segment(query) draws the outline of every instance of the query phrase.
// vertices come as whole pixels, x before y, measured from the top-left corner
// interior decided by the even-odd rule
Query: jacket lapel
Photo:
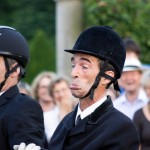
[[[71,130],[75,125],[75,119],[77,111],[78,105],[77,105],[72,113],[71,112],[65,122],[63,122],[64,128],[67,130]]]
[[[0,106],[5,104],[9,102],[12,98],[13,96],[14,98],[14,94],[15,96],[18,92],[19,94],[19,91],[17,87],[18,86],[14,86],[12,87],[3,93],[0,97]]]
[[[75,118],[77,110],[77,105],[75,109],[75,110],[69,114],[67,115],[70,115],[63,119],[65,120],[61,122],[56,130],[56,132],[55,132],[53,137],[52,135],[52,138],[49,144],[49,149],[53,149],[62,150],[64,146],[65,141],[68,136],[69,132],[71,131],[75,124]],[[57,134],[57,130],[59,131]]]
[[[106,102],[105,100],[93,113],[91,113],[88,117],[88,124],[95,124],[99,123],[99,122],[103,117],[106,113],[108,113],[112,108],[113,110],[113,104],[111,99],[110,96],[107,96]]]
[[[113,106],[110,98],[106,98],[108,99],[100,106],[90,115],[86,117],[82,120],[81,120],[79,124],[75,126],[75,119],[77,111],[78,104],[76,107],[74,111],[69,114],[65,119],[64,117],[64,121],[62,121],[56,130],[56,131],[49,144],[49,149],[53,149],[62,150],[64,147],[65,141],[67,141],[71,136],[79,134],[85,132],[87,126],[99,123],[99,121],[106,113],[110,111],[111,108],[113,108]]]
[[[108,96],[106,101],[96,109],[93,113],[86,117],[83,120],[82,119],[78,125],[74,126],[73,127],[70,131],[68,135],[71,136],[76,135],[82,133],[84,133],[86,129],[87,125],[93,125],[99,123],[99,122],[103,116],[113,108],[113,105],[111,100],[109,96]],[[75,120],[75,117],[72,118]]]
[[[68,135],[71,136],[79,134],[85,132],[87,121],[88,123],[88,118],[87,117],[85,118],[82,120],[81,120],[79,124],[75,125],[74,126],[71,131],[70,131]]]

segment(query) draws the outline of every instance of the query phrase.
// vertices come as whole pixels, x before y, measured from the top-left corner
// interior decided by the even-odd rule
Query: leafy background
[[[28,42],[30,47],[31,55],[30,63],[27,69],[27,76],[26,81],[30,83],[36,75],[40,72],[44,70],[56,71],[56,67],[55,37],[55,2],[52,0],[37,0],[33,1],[29,0],[1,0],[0,7],[0,24],[5,25],[12,26],[18,30],[24,35]],[[141,59],[143,63],[150,64],[150,17],[150,4],[149,0],[88,0],[83,1],[83,30],[89,26],[98,25],[105,25],[113,27],[123,38],[130,37],[134,39],[141,47],[142,54]]]
[[[93,25],[105,25],[113,27],[116,31],[118,31],[123,38],[128,37],[130,37],[134,39],[141,47],[142,54],[141,59],[143,63],[150,63],[150,1],[148,0],[87,0],[84,4],[84,26],[87,27]]]

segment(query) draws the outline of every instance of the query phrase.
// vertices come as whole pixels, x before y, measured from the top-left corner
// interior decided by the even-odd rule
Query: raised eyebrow
[[[80,58],[81,61],[85,61],[91,63],[91,61],[89,59],[85,58]],[[73,62],[74,61],[74,57],[71,57],[71,62]]]
[[[90,63],[92,62],[88,59],[86,58],[81,58],[80,60],[86,61]]]

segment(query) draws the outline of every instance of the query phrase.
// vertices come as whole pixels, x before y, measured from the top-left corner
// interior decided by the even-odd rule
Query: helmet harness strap
[[[103,65],[103,66],[100,67],[100,71],[96,77],[94,83],[86,95],[80,98],[81,99],[83,99],[89,96],[90,96],[90,99],[93,100],[94,94],[95,89],[97,88],[101,80],[101,77],[105,77],[107,79],[111,80],[109,84],[107,85],[106,89],[113,83],[114,84],[114,88],[116,91],[120,91],[119,84],[118,86],[118,81],[114,78],[106,74],[105,73],[105,69],[107,65],[107,63],[110,61],[106,60]]]
[[[19,66],[19,64],[16,64],[10,71],[10,69],[7,58],[6,57],[2,57],[4,58],[5,68],[6,66],[6,72],[4,82],[3,80],[0,84],[0,92],[1,90],[5,84],[6,81],[10,74],[16,71],[16,70]]]

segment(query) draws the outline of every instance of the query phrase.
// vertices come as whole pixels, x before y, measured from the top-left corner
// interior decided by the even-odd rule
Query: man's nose
[[[71,71],[71,77],[75,78],[79,76],[79,67],[75,66],[74,66]]]

